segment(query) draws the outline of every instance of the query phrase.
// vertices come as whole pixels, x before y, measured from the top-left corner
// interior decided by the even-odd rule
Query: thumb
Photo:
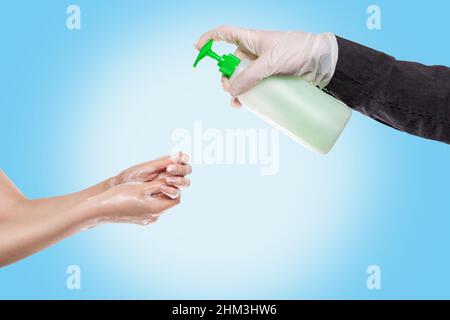
[[[235,97],[239,96],[255,86],[261,81],[266,78],[272,75],[270,69],[266,60],[263,56],[254,61],[237,76],[232,82],[230,88],[230,94]]]
[[[142,185],[142,190],[144,191],[144,195],[148,197],[151,197],[161,192],[161,186],[165,185],[165,180],[163,179],[157,179],[159,180],[154,180],[150,182],[146,183]]]

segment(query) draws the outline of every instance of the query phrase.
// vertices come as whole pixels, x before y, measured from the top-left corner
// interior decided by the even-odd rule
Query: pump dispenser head
[[[226,78],[230,78],[241,61],[239,58],[232,54],[225,55],[221,56],[216,53],[212,50],[212,46],[215,40],[211,39],[202,47],[200,51],[194,64],[194,69],[201,60],[207,56],[218,61],[219,70]]]

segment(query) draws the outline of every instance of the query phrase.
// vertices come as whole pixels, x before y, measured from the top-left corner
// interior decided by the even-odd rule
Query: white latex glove
[[[222,79],[224,89],[234,97],[236,97],[250,89],[262,80],[273,75],[291,75],[300,76],[304,79],[322,88],[326,87],[334,75],[338,57],[338,46],[336,38],[332,33],[315,34],[303,32],[293,32],[261,31],[228,26],[222,26],[205,33],[194,45],[199,50],[208,40],[223,41],[234,44],[239,48],[236,52],[237,57],[244,57],[255,61],[250,66],[239,74],[230,85],[227,78]],[[234,98],[232,104],[239,105],[238,99]]]

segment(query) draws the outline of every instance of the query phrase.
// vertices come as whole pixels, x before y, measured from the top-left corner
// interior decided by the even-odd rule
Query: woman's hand
[[[189,160],[189,155],[182,153],[178,153],[172,157],[167,156],[132,167],[124,171],[117,176],[109,180],[109,188],[124,184],[138,182],[149,182],[155,179],[165,179],[166,184],[162,186],[161,192],[170,197],[177,197],[179,193],[177,190],[190,186],[190,180],[185,177],[192,172],[192,167],[188,164]]]
[[[100,223],[112,222],[117,223],[131,223],[147,225],[156,221],[162,212],[180,203],[180,195],[181,189],[189,185],[190,181],[186,177],[191,171],[191,167],[188,163],[188,156],[180,153],[172,157],[165,157],[136,166],[124,171],[116,177],[107,180],[95,186],[76,193],[64,196],[43,199],[27,200],[0,169],[0,267],[10,264],[35,253],[65,238],[85,229],[93,227]]]
[[[89,199],[91,209],[95,216],[94,224],[109,223],[129,223],[143,225],[148,225],[154,223],[164,211],[180,203],[180,193],[177,188],[169,187],[164,179],[157,179],[150,182],[131,182],[118,185],[99,195]],[[174,195],[170,197],[163,194],[164,187],[173,189]]]
[[[110,186],[108,190],[95,196],[90,199],[90,206],[95,214],[96,223],[114,222],[112,223],[130,223],[143,225],[147,225],[156,222],[157,220],[164,211],[180,203],[180,190],[190,185],[190,180],[185,176],[191,173],[192,169],[188,163],[189,159],[188,155],[180,153],[171,157],[165,157],[138,165],[124,171],[114,178],[110,179]]]

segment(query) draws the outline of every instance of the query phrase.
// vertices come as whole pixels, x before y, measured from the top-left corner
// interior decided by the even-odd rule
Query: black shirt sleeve
[[[441,141],[450,144],[450,68],[443,66],[427,66],[412,62],[399,61],[388,55],[342,38],[338,37],[339,56],[335,73],[327,89],[330,93],[354,109],[378,121],[405,132],[426,138]]]

